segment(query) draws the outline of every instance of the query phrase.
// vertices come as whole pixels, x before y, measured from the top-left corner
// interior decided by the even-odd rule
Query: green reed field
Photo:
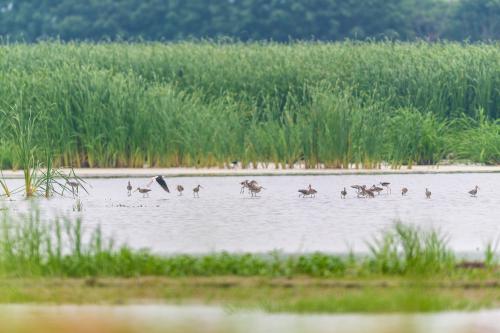
[[[232,161],[290,164],[303,161],[310,168],[322,163],[329,167],[344,167],[351,163],[366,167],[376,167],[385,161],[396,167],[406,164],[434,164],[443,159],[462,160],[494,164],[500,161],[500,45],[496,44],[420,43],[293,43],[288,45],[198,42],[135,44],[118,43],[98,44],[45,42],[36,44],[14,44],[0,46],[0,129],[0,168],[17,168],[22,164],[17,153],[18,138],[7,129],[14,115],[27,122],[35,116],[37,122],[33,135],[37,153],[44,157],[48,148],[55,157],[54,166],[88,167],[197,166],[221,166]]]

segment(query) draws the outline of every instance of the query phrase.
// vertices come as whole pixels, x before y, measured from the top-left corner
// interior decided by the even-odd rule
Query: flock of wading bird
[[[377,185],[373,185],[369,187],[365,185],[352,185],[351,188],[355,189],[358,198],[374,198],[382,192],[386,191],[387,194],[393,193],[392,192],[389,182],[381,182]],[[162,176],[157,176],[152,178],[146,187],[138,187],[132,192],[133,188],[130,181],[128,182],[127,189],[128,196],[131,196],[133,192],[138,192],[144,195],[142,197],[149,197],[149,192],[152,192],[151,185],[156,181],[166,192],[171,193],[165,180]],[[244,194],[246,189],[251,196],[252,197],[258,197],[258,194],[265,188],[257,183],[255,180],[246,180],[240,183],[241,187],[240,194]],[[299,197],[307,198],[306,197],[314,198],[318,192],[310,184],[304,189],[298,189]],[[198,185],[192,189],[194,198],[199,198],[200,189],[204,187]],[[472,197],[477,197],[479,188],[477,185],[467,193]],[[340,192],[340,198],[345,199],[348,193],[345,187]],[[181,185],[177,185],[176,189],[181,197],[185,188]],[[425,196],[427,199],[431,199],[432,192],[427,188],[425,188]],[[406,196],[409,191],[407,187],[401,187],[401,195]]]

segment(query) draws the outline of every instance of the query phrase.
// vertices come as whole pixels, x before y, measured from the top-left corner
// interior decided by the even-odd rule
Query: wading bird
[[[309,184],[308,191],[309,191],[309,195],[312,197],[315,197],[316,193],[317,195],[317,190],[313,188],[312,188],[311,184]]]
[[[361,185],[363,186],[359,186],[357,192],[357,196],[358,198],[365,197],[369,194],[366,193],[366,185]]]
[[[379,195],[382,190],[383,192],[383,188],[379,187],[375,185],[372,185],[372,188],[371,186],[370,191],[375,192]]]
[[[403,187],[401,191],[402,196],[404,196],[408,193],[408,189],[405,187]]]
[[[142,194],[143,194],[143,197],[149,197],[149,192],[152,191],[151,189],[147,188],[141,188],[139,187],[133,192],[137,191]]]
[[[200,185],[198,185],[194,188],[193,189],[193,197],[198,197],[199,199],[199,192],[200,188],[204,188]]]
[[[299,196],[300,198],[301,194],[304,199],[307,196],[314,197],[317,192],[317,190],[313,189],[311,184],[310,183],[307,189],[299,189],[298,192],[300,193]]]
[[[128,181],[127,190],[128,197],[129,196],[131,196],[132,190],[132,186],[130,182],[131,181]]]
[[[340,192],[342,200],[343,199],[345,199],[347,194],[346,188],[344,186],[344,189]]]
[[[179,193],[179,196],[182,196],[182,192],[184,191],[184,187],[181,185],[177,185],[177,186],[176,188]]]
[[[249,184],[248,180],[244,180],[246,181],[240,182],[241,187],[240,192],[240,194],[244,194],[245,190],[245,188],[248,188],[248,182]]]
[[[476,197],[478,192],[479,187],[476,185],[474,189],[468,192],[472,197]]]
[[[426,188],[425,193],[427,199],[430,199],[431,197],[431,193],[432,195],[431,191],[428,190],[428,188]]]
[[[71,181],[69,180],[65,183],[71,187],[71,189],[73,196],[75,196],[75,192],[78,197],[79,191],[80,183],[76,181]]]
[[[241,193],[244,193],[244,188],[247,188],[249,191],[249,195],[250,193],[253,197],[254,192],[252,192],[252,189],[254,189],[258,187],[259,186],[257,181],[253,180],[250,181],[246,180],[244,181],[246,182],[241,183],[243,187],[242,190],[243,192]]]
[[[390,183],[388,182],[380,182],[379,184],[384,187],[385,187],[388,193],[391,193]]]
[[[252,197],[257,197],[257,194],[261,192],[262,189],[266,189],[264,187],[256,185],[249,187],[250,192]]]
[[[257,181],[253,180],[251,181],[246,183],[247,189],[248,187],[249,192],[252,197],[257,196],[257,195],[264,187],[258,185]]]
[[[298,190],[299,194],[299,198],[300,197],[302,196],[304,199],[307,194],[308,196],[308,189],[300,189]]]

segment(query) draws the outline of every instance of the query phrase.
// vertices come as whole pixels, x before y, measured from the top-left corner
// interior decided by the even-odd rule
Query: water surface
[[[233,312],[219,307],[205,306],[136,305],[130,306],[44,306],[2,305],[0,309],[0,328],[25,332],[65,332],[69,330],[73,332],[184,332],[239,332],[243,333],[276,332],[298,333],[315,332],[328,332],[349,333],[366,332],[383,333],[392,332],[437,333],[487,333],[500,332],[497,322],[500,315],[500,311],[486,311],[470,313],[458,312],[431,314],[400,315],[396,314],[386,315],[360,315],[356,314],[336,315],[316,315],[270,314],[257,311],[251,312]]]
[[[81,196],[84,209],[81,213],[73,212],[74,198],[38,200],[44,214],[82,215],[87,229],[100,225],[105,233],[136,248],[146,247],[160,253],[196,253],[226,250],[235,251],[265,252],[276,249],[288,252],[308,252],[312,251],[343,252],[352,249],[359,252],[366,251],[366,242],[398,220],[428,228],[437,228],[449,237],[451,246],[457,251],[480,253],[488,241],[495,241],[500,234],[499,193],[500,173],[463,174],[385,175],[301,176],[253,177],[265,187],[259,198],[250,198],[248,194],[240,195],[240,177],[180,177],[166,179],[173,193],[168,194],[155,184],[149,198],[144,198],[136,192],[129,198],[126,192],[127,179],[90,179],[89,193]],[[384,193],[374,199],[358,199],[349,186],[353,184],[375,184],[381,181],[392,182],[392,195]],[[311,184],[319,191],[316,199],[299,198],[297,190]],[[3,201],[11,210],[21,212],[29,205],[25,200],[18,198],[14,201]],[[478,198],[472,198],[466,193],[476,185],[480,186]],[[150,179],[130,179],[134,187],[146,185]],[[191,189],[198,184],[202,185],[199,199],[193,198]],[[178,196],[174,189],[178,183],[186,188],[184,196]],[[347,199],[340,199],[340,191],[345,185],[349,192]],[[432,191],[432,200],[427,200],[424,194],[426,186]],[[402,186],[410,188],[406,198],[399,193]],[[21,181],[10,180],[9,185],[13,186]]]

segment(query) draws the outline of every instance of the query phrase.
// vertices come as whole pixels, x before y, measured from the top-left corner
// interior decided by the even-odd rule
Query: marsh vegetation
[[[497,44],[419,43],[295,43],[288,45],[268,43],[232,44],[201,42],[131,44],[121,43],[100,44],[52,43],[14,44],[0,46],[0,95],[4,115],[0,120],[0,128],[8,128],[10,119],[27,119],[29,114],[37,121],[30,138],[41,148],[51,147],[53,166],[91,167],[196,166],[225,166],[236,160],[247,166],[260,162],[273,162],[283,165],[303,163],[308,167],[315,167],[320,163],[328,167],[345,167],[350,164],[366,167],[376,167],[385,161],[394,166],[437,163],[444,159],[461,160],[494,164],[499,162],[499,77],[500,50]],[[0,134],[0,168],[23,168],[26,156],[16,153],[17,140],[3,130]],[[35,152],[41,161],[45,151],[41,149]]]

